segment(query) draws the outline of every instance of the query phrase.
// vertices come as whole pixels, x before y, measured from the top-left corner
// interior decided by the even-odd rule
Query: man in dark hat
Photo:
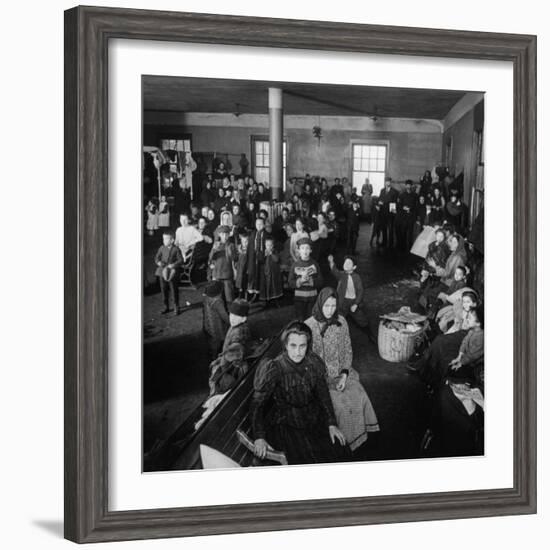
[[[413,182],[409,178],[405,183],[405,189],[398,198],[398,210],[395,221],[395,232],[397,240],[397,246],[401,251],[408,252],[412,246],[412,242],[414,223],[416,217],[417,201],[417,197],[412,188]]]
[[[236,343],[240,344],[244,350],[244,358],[248,356],[250,351],[251,337],[250,329],[247,321],[249,310],[249,305],[247,301],[243,299],[235,299],[229,306],[229,321],[230,327],[225,337],[222,351],[225,352],[232,345]]]
[[[312,309],[317,297],[318,289],[322,287],[323,279],[318,263],[311,258],[312,246],[312,241],[308,238],[300,238],[297,243],[299,258],[292,265],[289,274],[289,286],[294,289],[294,301],[297,320],[304,320],[310,316]]]
[[[233,264],[236,260],[236,253],[234,244],[229,239],[231,229],[227,226],[223,225],[218,228],[218,238],[214,243],[209,256],[209,262],[213,280],[217,280],[223,283],[226,302],[228,304],[233,300],[234,292],[234,279]]]
[[[210,353],[210,358],[215,359],[218,355],[222,347],[229,324],[229,319],[225,304],[222,296],[223,286],[223,282],[214,280],[208,283],[205,289],[203,304],[203,330],[206,336]]]
[[[378,202],[381,207],[380,212],[380,216],[382,232],[382,246],[393,248],[394,244],[395,223],[395,219],[397,208],[398,194],[397,190],[392,187],[390,177],[386,177],[384,184],[384,188],[380,191]]]

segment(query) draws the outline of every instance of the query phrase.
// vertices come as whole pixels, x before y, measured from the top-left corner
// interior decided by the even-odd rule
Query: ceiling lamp
[[[319,119],[318,125],[313,126],[312,131],[313,135],[318,141],[318,146],[320,146],[320,141],[323,136],[322,133],[322,129],[320,125],[320,116]]]

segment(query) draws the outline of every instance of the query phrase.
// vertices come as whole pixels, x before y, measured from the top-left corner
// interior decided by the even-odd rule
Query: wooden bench
[[[216,449],[244,467],[247,466],[273,463],[269,461],[259,462],[249,450],[239,440],[237,429],[248,435],[250,434],[250,407],[253,394],[253,383],[256,370],[261,363],[271,360],[279,353],[281,347],[278,335],[263,344],[247,373],[219,404],[199,428],[195,430],[195,423],[201,418],[203,411],[202,406],[198,407],[162,445],[144,460],[144,471],[156,471],[202,469],[199,446],[203,444]]]

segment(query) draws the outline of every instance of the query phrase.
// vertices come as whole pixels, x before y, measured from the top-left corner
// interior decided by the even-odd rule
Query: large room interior
[[[335,178],[346,178],[359,195],[366,178],[371,182],[375,197],[383,189],[385,180],[390,177],[392,187],[401,192],[409,179],[416,187],[425,173],[441,165],[452,178],[460,178],[463,186],[462,199],[467,210],[466,234],[482,210],[483,182],[483,93],[473,91],[405,89],[309,83],[266,82],[157,76],[143,76],[143,146],[161,148],[167,141],[190,151],[202,176],[193,175],[193,201],[198,201],[204,178],[220,158],[233,174],[240,174],[244,154],[248,173],[258,182],[265,182],[273,201],[283,201],[293,177],[302,186],[305,178],[326,178],[330,186]],[[380,315],[408,305],[415,309],[418,284],[415,271],[421,259],[407,252],[371,246],[372,223],[361,220],[356,252],[357,268],[365,288],[364,303],[371,337],[350,322],[354,365],[379,417],[381,432],[364,458],[376,460],[418,458],[429,414],[422,383],[408,373],[405,362],[392,363],[380,358],[376,338]],[[144,231],[144,291],[143,396],[145,469],[171,469],[177,461],[148,465],[147,458],[171,441],[208,395],[208,353],[203,329],[204,278],[199,277],[191,285],[179,289],[184,312],[171,318],[159,314],[163,302],[156,283],[153,257],[162,240],[159,231],[153,236]],[[254,338],[260,342],[276,336],[293,315],[292,296],[286,292],[275,308],[265,309],[251,305],[250,320]],[[144,203],[161,188],[153,169],[144,179]],[[175,207],[169,225],[175,229],[179,224]],[[336,250],[336,262],[341,261],[346,251]],[[335,284],[327,275],[326,284]]]

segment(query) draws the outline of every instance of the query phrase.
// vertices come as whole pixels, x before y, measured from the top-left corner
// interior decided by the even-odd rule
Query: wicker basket
[[[408,361],[413,354],[416,342],[425,332],[428,325],[426,323],[418,330],[414,332],[401,332],[393,328],[390,328],[384,325],[384,320],[380,320],[378,335],[378,341],[379,355],[384,359],[390,362],[403,362]]]

